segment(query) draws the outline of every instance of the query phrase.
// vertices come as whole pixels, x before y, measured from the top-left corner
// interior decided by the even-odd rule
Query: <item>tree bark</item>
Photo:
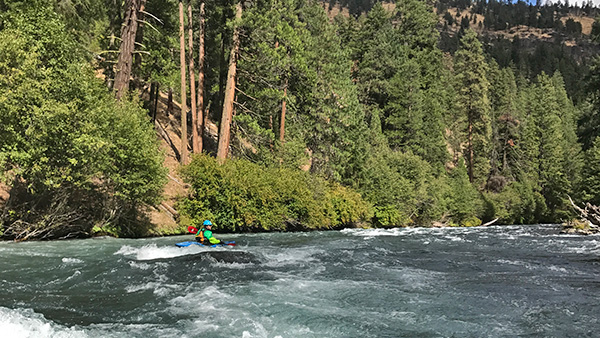
[[[220,129],[217,156],[217,161],[222,164],[225,160],[228,154],[228,150],[230,141],[230,134],[233,111],[237,65],[237,56],[239,49],[239,28],[235,27],[233,35],[233,43],[230,54],[228,71],[222,115]],[[236,6],[236,21],[240,20],[242,15],[242,3],[238,2]]]
[[[156,84],[155,82],[151,82],[150,88],[149,91],[149,96],[150,108],[149,112],[151,117],[152,115],[152,121],[154,121],[155,113],[154,105],[153,104],[155,100],[154,96],[155,94],[155,88]]]
[[[286,109],[287,89],[288,84],[288,80],[286,77],[284,87],[284,97],[283,97],[281,113],[280,120],[280,142],[284,144],[285,137],[284,139],[285,131],[285,127]]]
[[[192,11],[191,1],[188,2],[188,54],[189,64],[190,84],[191,102],[192,124],[192,153],[199,153],[198,133],[197,124],[198,126],[197,115],[196,99],[195,92],[196,94],[195,82],[195,74],[193,54],[193,36],[192,15]]]
[[[199,70],[198,78],[197,101],[197,122],[199,124],[193,127],[198,129],[198,153],[201,153],[203,149],[203,138],[205,125],[204,114],[204,78],[205,38],[205,4],[203,1],[200,6],[200,18],[199,41],[199,62],[198,66]]]
[[[468,150],[467,148],[469,158],[468,159],[468,172],[469,180],[472,184],[473,183],[474,179],[474,159],[473,138],[473,121],[472,123],[471,118],[469,115],[468,122]]]
[[[154,111],[153,112],[153,122],[157,120],[156,119],[158,108],[158,100],[160,93],[160,83],[156,82],[155,85],[154,101],[152,102]]]
[[[119,101],[128,89],[129,85],[129,80],[131,76],[133,53],[135,49],[135,42],[138,26],[138,14],[141,7],[145,4],[146,0],[127,0],[126,12],[124,22],[121,31],[121,39],[120,50],[116,68],[117,68],[114,84],[115,96]]]
[[[145,8],[145,4],[147,0],[142,0],[140,6],[138,13],[138,27],[136,35],[136,42],[140,44],[143,42],[144,27],[143,23],[142,23],[145,18],[144,12]],[[139,69],[141,67],[142,59],[142,55],[138,53],[134,54],[134,59],[133,63],[134,67],[135,68]]]
[[[170,88],[168,90],[168,98],[166,115],[167,117],[173,114],[173,90],[174,89]]]
[[[188,151],[187,146],[188,146],[187,137],[187,112],[186,95],[185,54],[185,47],[184,24],[184,8],[183,1],[181,0],[179,2],[180,35],[180,58],[181,80],[181,164],[187,164],[187,155]]]

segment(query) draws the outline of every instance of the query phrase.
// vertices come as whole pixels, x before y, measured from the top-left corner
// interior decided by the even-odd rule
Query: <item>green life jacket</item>
[[[211,244],[217,244],[221,242],[212,235],[212,231],[208,230],[204,228],[202,228],[197,232],[196,237],[200,237],[202,243],[204,243],[208,242]]]

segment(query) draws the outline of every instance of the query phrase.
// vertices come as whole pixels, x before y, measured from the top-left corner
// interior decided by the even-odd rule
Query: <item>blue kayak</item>
[[[175,244],[176,246],[181,247],[188,247],[194,245],[210,247],[214,247],[231,246],[236,246],[235,241],[224,242],[217,244],[209,245],[205,245],[199,242],[195,241],[187,241],[183,242],[180,242]]]

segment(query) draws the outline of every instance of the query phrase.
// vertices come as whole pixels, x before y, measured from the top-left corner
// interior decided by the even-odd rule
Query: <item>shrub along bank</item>
[[[264,167],[242,159],[230,160],[220,166],[214,158],[204,155],[194,157],[192,162],[181,170],[183,177],[191,186],[191,195],[180,203],[183,214],[190,218],[192,224],[197,227],[201,225],[203,220],[210,219],[223,231],[249,231],[327,229],[349,226],[365,221],[371,216],[371,207],[358,193],[350,189],[296,169],[272,167]]]

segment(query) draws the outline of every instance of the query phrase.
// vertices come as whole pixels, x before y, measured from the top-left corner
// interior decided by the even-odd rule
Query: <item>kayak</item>
[[[235,241],[224,242],[217,244],[210,245],[206,245],[196,241],[187,241],[183,242],[175,243],[176,246],[181,247],[188,247],[194,245],[210,247],[215,247],[232,246],[236,246]]]

